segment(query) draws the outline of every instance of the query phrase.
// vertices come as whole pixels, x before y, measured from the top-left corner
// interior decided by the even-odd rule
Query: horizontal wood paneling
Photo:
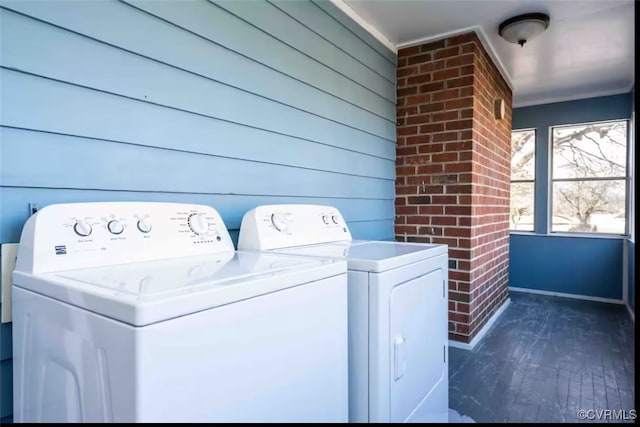
[[[355,198],[362,197],[392,199],[395,193],[393,180],[358,176],[228,158],[181,151],[160,149],[132,144],[126,144],[46,133],[0,128],[0,136],[3,142],[2,168],[0,178],[4,186],[40,187],[78,189],[83,188],[117,190],[208,193],[213,194],[240,194]],[[242,179],[236,179],[238,171],[242,171]],[[25,168],[24,159],[29,159],[29,167]],[[35,153],[48,153],[45,157]]]
[[[184,109],[169,111],[160,105],[116,95],[89,88],[2,68],[0,74],[3,96],[3,104],[12,106],[3,112],[2,125],[116,140],[127,140],[130,131],[137,131],[151,136],[155,127],[165,128],[170,126],[185,128],[181,123],[164,124],[159,120],[169,117],[178,121],[188,122],[195,120],[183,114],[194,114],[210,119],[207,125],[216,129],[230,127],[217,124],[221,121],[238,125],[233,119],[242,119],[244,109],[255,104],[250,96],[232,103],[233,110],[228,113],[229,104],[208,107],[210,115],[220,113],[226,120],[193,112],[196,107],[181,103]],[[258,114],[251,120],[257,129],[332,146],[341,146],[361,153],[369,149],[369,155],[391,160],[396,145],[389,143],[380,143],[376,138],[345,127],[335,127],[314,121],[305,121],[303,117],[289,116],[287,120],[278,119],[278,110],[266,109],[272,113]],[[219,134],[209,134],[209,140],[219,139]],[[207,103],[207,98],[201,98],[198,102]],[[233,93],[226,93],[226,97],[234,97]],[[235,141],[224,140],[227,144]],[[65,109],[59,108],[64,103]],[[190,93],[203,94],[198,91]]]
[[[213,44],[187,34],[200,49],[190,49],[192,56],[201,60],[189,68],[191,72],[107,45],[8,11],[0,11],[4,34],[10,36],[20,31],[25,39],[25,45],[8,44],[3,56],[3,66],[20,70],[28,70],[32,73],[142,100],[252,126],[289,132],[288,124],[303,121],[316,122],[318,127],[347,127],[343,132],[372,133],[387,142],[394,139],[387,120],[257,63]],[[76,65],[73,59],[79,55],[85,59],[82,68]],[[229,103],[211,104],[210,99],[230,99]],[[196,92],[202,95],[195,100],[190,94]],[[216,67],[217,63],[226,63],[227,67]],[[144,19],[155,19],[138,12]],[[271,82],[265,86],[264,80]]]
[[[220,8],[205,1],[123,3],[112,1],[90,2],[54,2],[0,2],[8,9],[59,26],[64,29],[148,58],[249,90],[260,90],[282,99],[293,88],[308,86],[308,91],[323,92],[333,96],[332,104],[352,104],[354,109],[372,113],[389,121],[395,121],[395,108],[394,103],[334,71],[315,59],[299,52]],[[281,80],[285,78],[292,79],[291,88],[281,94],[274,93],[264,82],[274,79]],[[119,31],[114,31],[109,23],[117,20]],[[189,45],[190,49],[171,49],[166,47]],[[317,103],[304,104],[304,109],[312,109]]]
[[[368,88],[328,67],[314,57],[293,49],[285,43],[273,37],[266,37],[264,32],[238,17],[205,1],[192,1],[184,3],[126,0],[127,4],[153,16],[164,20],[172,25],[229,51],[276,71],[363,109],[391,121],[395,121],[394,102],[380,95]],[[168,54],[164,52],[155,52],[153,57],[173,58],[175,54]],[[144,47],[142,51],[153,52],[152,47]],[[188,37],[184,34],[180,35],[172,32],[173,37]],[[82,29],[86,32],[92,32],[91,28]],[[184,56],[193,56],[188,53],[179,53]],[[190,63],[180,59],[180,63]]]
[[[4,187],[0,193],[0,203],[3,207],[2,221],[0,221],[0,242],[18,242],[22,226],[29,216],[28,203],[35,203],[39,208],[55,203],[99,202],[112,201],[141,201],[191,203],[213,206],[219,211],[228,229],[239,229],[243,214],[258,205],[283,203],[287,204],[302,203],[334,206],[342,213],[350,227],[355,223],[362,223],[364,227],[370,228],[372,232],[386,234],[388,238],[393,238],[393,225],[387,226],[389,221],[393,222],[395,213],[392,200],[365,198],[359,199],[330,197],[326,198],[280,196],[240,195],[219,194],[148,192],[95,190],[91,189],[78,190],[74,189],[46,188]],[[364,225],[367,221],[374,221],[369,226]],[[355,238],[365,238],[356,233]]]
[[[395,102],[396,92],[395,81],[387,79],[357,61],[352,57],[307,28],[295,21],[267,2],[253,2],[249,8],[245,3],[232,0],[208,0],[212,3],[217,5],[230,12],[297,50],[304,53],[343,75],[377,93],[390,101]]]
[[[393,52],[383,44],[372,36],[363,28],[354,22],[350,17],[346,15],[336,6],[329,0],[312,0],[310,1],[323,10],[351,31],[354,35],[362,40],[370,47],[385,57],[394,64],[397,64],[397,54]]]
[[[318,14],[318,6],[309,1],[273,0],[267,0],[272,4],[311,30],[368,67],[394,84],[396,80],[396,58],[390,59],[385,55],[372,49],[362,40],[357,37],[353,37],[354,33],[329,14]]]
[[[217,208],[236,243],[242,215],[259,204],[308,203],[336,206],[343,214],[355,239],[393,239],[396,136],[395,123],[395,55],[330,5],[313,2],[260,1],[210,2],[203,0],[173,1],[72,1],[0,1],[0,108],[0,243],[18,242],[32,202],[40,207],[56,203],[104,201],[155,201],[199,203]],[[11,419],[11,325],[0,326],[0,391],[0,419]]]

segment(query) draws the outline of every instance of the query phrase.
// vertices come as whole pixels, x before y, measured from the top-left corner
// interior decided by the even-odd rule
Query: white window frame
[[[532,234],[536,233],[536,222],[535,218],[536,214],[536,186],[537,176],[536,169],[537,153],[536,147],[538,132],[537,128],[520,128],[518,129],[512,129],[511,135],[516,132],[520,132],[533,131],[534,135],[534,174],[533,179],[517,179],[515,180],[511,179],[511,173],[510,174],[510,188],[512,183],[529,183],[533,184],[533,212],[532,216],[533,220],[533,230],[515,230],[510,228],[509,231],[511,233],[515,233]],[[509,171],[511,172],[511,166]],[[510,197],[511,200],[511,194]]]
[[[548,194],[547,229],[549,234],[558,235],[598,237],[610,238],[613,237],[628,237],[630,234],[630,213],[633,208],[630,204],[630,156],[630,140],[631,124],[629,119],[620,119],[602,120],[561,124],[552,125],[548,129]],[[593,178],[568,178],[553,179],[553,165],[554,149],[553,130],[556,128],[582,126],[593,124],[613,123],[614,122],[626,122],[627,128],[627,137],[625,174],[621,177]],[[623,233],[609,233],[577,231],[553,231],[553,186],[554,182],[586,181],[605,181],[607,180],[623,180],[625,183],[625,229]]]
[[[627,174],[628,178],[627,185],[627,236],[635,243],[635,177],[635,128],[635,108],[628,124],[628,145],[627,149],[628,153],[627,158]]]

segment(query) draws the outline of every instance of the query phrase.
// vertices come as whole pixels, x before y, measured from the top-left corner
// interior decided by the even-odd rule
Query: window
[[[551,232],[580,232],[622,234],[626,233],[627,157],[627,120],[554,127],[551,129],[552,159],[551,179],[552,190],[552,211]]]
[[[634,159],[636,131],[635,110],[634,106],[630,123],[629,142],[628,144],[629,148],[629,154],[627,158],[628,165],[627,174],[629,178],[629,186],[628,191],[629,199],[627,202],[627,207],[629,214],[627,231],[632,241],[635,241],[635,217],[636,219],[635,204],[636,199],[635,192],[636,187],[635,178],[635,164]]]
[[[510,229],[521,231],[534,231],[534,193],[535,171],[535,140],[536,134],[535,130],[519,130],[512,132],[511,177],[510,222]]]

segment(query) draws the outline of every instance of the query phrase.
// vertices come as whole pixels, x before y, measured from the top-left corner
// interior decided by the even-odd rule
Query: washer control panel
[[[158,259],[234,251],[233,243],[221,217],[215,209],[205,205],[147,202],[97,202],[48,205],[29,218],[22,231],[16,269],[32,273],[40,273]]]
[[[352,238],[344,218],[337,208],[331,206],[317,205],[263,205],[252,209],[244,215],[241,226],[238,245],[238,249],[264,250],[348,240]]]

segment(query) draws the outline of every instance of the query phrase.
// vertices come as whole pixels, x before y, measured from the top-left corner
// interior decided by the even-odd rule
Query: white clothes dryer
[[[342,214],[335,207],[314,205],[266,205],[257,207],[244,215],[241,226],[238,249],[273,253],[346,259],[348,263],[349,356],[349,422],[448,422],[448,292],[448,253],[446,245],[353,240]]]
[[[29,218],[22,231],[12,289],[13,314],[14,418],[15,422],[346,422],[348,418],[347,300],[346,263],[341,260],[236,252],[219,212],[209,206],[185,204],[116,202],[48,205]]]

